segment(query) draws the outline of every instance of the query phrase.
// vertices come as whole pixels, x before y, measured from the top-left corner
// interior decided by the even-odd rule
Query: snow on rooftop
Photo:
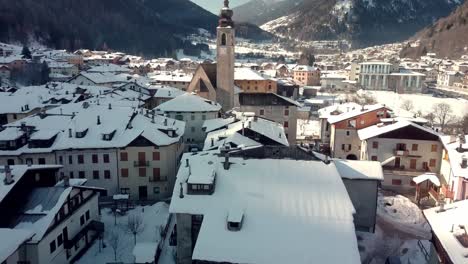
[[[128,68],[123,66],[121,66],[114,64],[108,64],[104,65],[101,65],[93,67],[86,72],[99,73],[103,73],[107,72],[116,73],[128,73],[132,71]]]
[[[337,104],[325,107],[318,110],[319,116],[321,118],[325,118],[327,119],[332,116],[332,113],[335,112],[343,113],[352,111],[356,109],[360,109],[361,107],[359,104],[352,102],[349,103]]]
[[[155,257],[156,249],[159,245],[156,243],[146,242],[144,243],[137,243],[134,248],[133,250],[133,254],[135,258],[135,263],[152,263],[155,261]]]
[[[226,126],[236,121],[234,117],[230,117],[228,118],[219,118],[215,119],[205,120],[203,126],[205,132],[208,133],[210,132]]]
[[[385,105],[379,104],[375,104],[377,105],[370,105],[364,106],[364,111],[362,107],[357,108],[354,110],[340,114],[341,115],[331,116],[328,119],[328,123],[332,124],[358,116],[367,113],[381,109],[385,108]]]
[[[252,68],[235,68],[234,73],[234,80],[245,80],[258,81],[262,81],[268,79],[259,72],[251,69]]]
[[[163,112],[216,112],[221,110],[221,105],[217,103],[203,98],[196,95],[186,93],[162,104],[156,107],[155,110]]]
[[[451,167],[452,172],[455,177],[463,177],[468,180],[468,168],[462,168],[461,164],[463,157],[468,158],[468,135],[464,135],[464,143],[460,142],[460,138],[458,138],[454,141],[450,140],[450,136],[441,137],[444,147],[447,151],[449,156],[449,160]],[[464,152],[458,152],[461,143]]]
[[[440,181],[436,174],[434,173],[426,173],[419,176],[413,178],[412,181],[416,183],[417,184],[419,184],[425,181],[429,181],[436,185],[437,186],[441,186]]]
[[[0,263],[4,263],[7,259],[11,255],[18,250],[21,245],[32,237],[35,234],[29,230],[19,229],[0,228]]]
[[[215,169],[217,173],[215,190],[212,195],[188,195],[186,182],[189,173],[187,167],[183,166],[179,169],[170,207],[171,213],[203,214],[204,216],[200,232],[193,253],[193,259],[218,262],[271,264],[278,263],[311,263],[315,262],[328,263],[360,263],[353,220],[354,209],[343,183],[334,164],[327,165],[320,161],[308,161],[230,158],[231,165],[229,170],[223,170],[222,165],[223,157],[217,156],[215,151],[193,154],[184,154],[183,159],[189,159],[192,175],[200,174],[204,175]],[[230,208],[243,208],[243,224],[240,231],[232,232],[225,227]],[[184,198],[179,197],[179,187],[182,182],[184,189]]]
[[[424,210],[423,212],[435,235],[446,252],[451,261],[455,264],[466,264],[468,261],[468,248],[463,246],[456,236],[466,236],[466,228],[468,228],[468,199],[450,204],[445,206],[443,211],[439,211],[441,207],[436,207]],[[459,227],[464,225],[465,229]]]
[[[418,129],[422,130],[426,132],[434,135],[438,137],[439,135],[438,133],[429,128],[424,127],[414,123],[404,120],[403,121],[399,121],[395,123],[387,125],[379,124],[362,129],[358,130],[358,135],[360,139],[360,140],[364,140],[375,137],[379,135],[400,129],[408,126],[412,126]]]
[[[155,92],[154,97],[159,98],[174,98],[181,95],[185,94],[185,92],[179,89],[171,87],[163,86],[156,89],[156,94]]]
[[[334,159],[333,161],[338,170],[338,171],[342,178],[352,179],[372,180],[376,180],[383,181],[384,177],[382,167],[380,163],[376,161],[358,161],[346,160]]]

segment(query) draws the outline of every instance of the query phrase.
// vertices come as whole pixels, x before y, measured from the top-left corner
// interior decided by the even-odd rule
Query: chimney
[[[4,183],[5,185],[9,185],[13,183],[14,181],[12,176],[10,167],[9,165],[5,165],[5,170],[4,168],[5,174]]]
[[[183,189],[183,184],[181,181],[180,185],[179,198],[182,199],[184,198]]]
[[[164,120],[164,126],[167,126],[167,122],[168,122],[166,117]]]
[[[254,122],[257,122],[258,120],[258,116],[255,115],[254,118]]]
[[[70,177],[68,176],[64,176],[63,179],[63,183],[64,187],[70,187]]]
[[[229,170],[230,166],[229,157],[230,155],[228,151],[226,150],[224,155],[225,159],[223,165],[223,166],[225,170]]]
[[[72,138],[73,137],[72,133],[72,129],[71,128],[67,131],[69,132],[68,135],[69,133],[69,138]]]
[[[153,112],[151,119],[151,123],[155,123],[155,116]]]
[[[468,166],[468,159],[466,155],[463,155],[462,158],[461,164],[461,168],[462,168],[466,169]]]
[[[365,110],[365,105],[362,105],[361,111],[364,112]]]
[[[101,125],[101,122],[99,114],[97,117],[97,125]]]
[[[112,107],[111,103],[109,103],[108,108],[110,111],[112,108]]]
[[[190,166],[189,161],[189,159],[186,159],[186,166],[184,167],[189,167]]]
[[[214,145],[214,138],[211,138],[211,147],[215,146]]]

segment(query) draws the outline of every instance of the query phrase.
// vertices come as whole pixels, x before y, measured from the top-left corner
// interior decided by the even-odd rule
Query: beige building
[[[306,86],[319,86],[320,84],[320,80],[321,76],[320,69],[313,67],[305,65],[297,65],[293,70],[293,78],[295,82],[301,85]]]

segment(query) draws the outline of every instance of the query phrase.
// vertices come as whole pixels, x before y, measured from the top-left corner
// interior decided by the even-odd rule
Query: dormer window
[[[210,195],[214,193],[216,174],[217,173],[213,170],[212,172],[207,175],[199,175],[191,174],[187,182],[188,186],[187,194],[197,195],[203,195],[205,194]]]
[[[112,140],[114,136],[116,131],[115,130],[109,133],[106,133],[102,134],[102,140],[106,141],[110,141]]]
[[[88,129],[86,129],[82,131],[77,131],[75,134],[76,138],[84,138],[86,135],[88,131]]]

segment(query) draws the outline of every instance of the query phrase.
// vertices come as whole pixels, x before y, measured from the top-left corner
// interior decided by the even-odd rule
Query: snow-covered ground
[[[468,111],[468,100],[463,99],[447,98],[442,98],[434,97],[429,94],[398,94],[393,92],[383,91],[362,91],[362,90],[357,93],[364,93],[372,95],[379,103],[385,104],[396,112],[400,109],[402,104],[405,100],[409,100],[413,102],[414,109],[410,112],[416,113],[419,111],[421,111],[423,115],[429,114],[432,110],[433,106],[439,103],[446,103],[450,105],[453,111],[453,114],[460,118],[464,116]]]
[[[114,225],[114,215],[109,207],[102,209],[101,221],[105,224],[106,235],[104,241],[107,247],[100,249],[98,239],[94,243],[77,263],[84,264],[90,264],[114,262],[114,253],[109,241],[107,241],[111,232],[117,233],[120,239],[117,254],[117,262],[130,263],[134,263],[135,259],[132,252],[135,246],[133,234],[130,233],[127,227],[128,220],[128,216],[135,215],[141,215],[143,224],[143,229],[141,233],[137,235],[136,243],[147,244],[151,243],[156,244],[161,240],[160,231],[160,226],[164,227],[168,220],[169,216],[169,206],[164,203],[158,203],[151,206],[139,206],[129,212],[124,216],[117,215],[117,225]],[[171,264],[171,254],[164,254],[165,264]]]
[[[298,119],[297,124],[297,138],[299,139],[303,139],[306,137],[311,137],[318,138],[320,135],[320,121],[316,120],[308,120]]]
[[[420,246],[423,246],[429,253],[430,249],[430,244],[428,240],[431,238],[431,231],[429,226],[422,214],[421,210],[407,198],[399,195],[395,196],[385,196],[379,193],[377,215],[377,223],[375,233],[357,232],[359,248],[361,255],[361,259],[363,263],[376,264],[384,263],[387,258],[391,256],[400,257],[401,263],[410,264],[427,264],[425,258]]]

